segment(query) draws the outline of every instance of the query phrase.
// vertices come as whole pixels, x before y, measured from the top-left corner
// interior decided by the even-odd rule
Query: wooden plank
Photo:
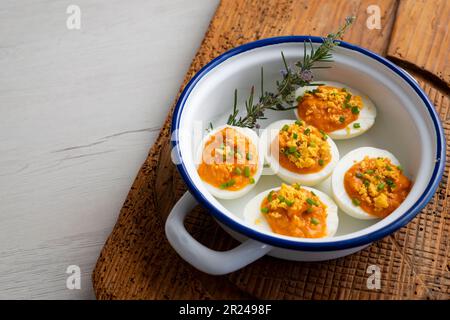
[[[386,299],[421,298],[448,298],[450,294],[448,272],[448,167],[442,184],[433,201],[413,222],[395,234],[352,256],[332,261],[319,263],[297,263],[266,257],[249,266],[230,275],[218,277],[209,276],[195,270],[175,254],[163,236],[164,221],[171,208],[186,188],[170,160],[169,125],[171,117],[170,113],[156,143],[139,173],[124,205],[116,225],[102,252],[93,275],[94,285],[98,298],[164,298],[168,299],[185,298],[237,298],[252,297],[278,299],[348,299],[363,298]],[[210,25],[209,29],[185,79],[185,84],[201,66],[224,51],[242,43],[265,37],[289,34],[323,34],[334,29],[350,13],[359,13],[357,24],[344,39],[364,46],[383,54],[387,48],[397,5],[395,1],[358,1],[354,0],[324,1],[258,1],[254,0],[240,1],[223,0],[220,5]],[[236,242],[226,235],[205,210],[199,207],[188,216],[186,224],[192,235],[213,249],[225,250],[235,246]],[[383,30],[368,30],[365,26],[365,13],[368,4],[379,4],[383,11]],[[445,94],[426,80],[421,78],[422,84],[431,95],[443,119],[448,118],[448,99]],[[366,268],[372,264],[380,265],[382,273],[382,290],[368,290],[366,284]]]
[[[419,69],[428,72],[448,85],[450,85],[450,1],[446,0],[401,0],[399,5],[397,17],[393,29],[392,38],[387,53],[388,57],[413,65]]]
[[[387,47],[391,28],[394,20],[397,2],[393,0],[378,0],[374,1],[368,0],[312,0],[294,1],[280,0],[276,1],[266,0],[246,0],[242,1],[230,0],[223,0],[220,5],[211,24],[203,45],[199,51],[196,60],[205,55],[205,63],[224,51],[241,44],[262,38],[283,35],[317,35],[322,36],[336,29],[344,20],[346,16],[355,15],[357,19],[354,25],[344,37],[347,41],[359,44],[375,52],[384,53]],[[378,5],[381,10],[382,24],[383,28],[370,30],[366,26],[366,20],[368,16],[366,10],[369,5]]]

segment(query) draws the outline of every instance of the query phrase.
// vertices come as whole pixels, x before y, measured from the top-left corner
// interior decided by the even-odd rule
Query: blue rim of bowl
[[[414,204],[400,217],[385,227],[367,234],[348,239],[328,242],[304,242],[284,239],[262,233],[235,221],[223,213],[208,201],[198,189],[190,177],[182,160],[181,152],[177,146],[178,141],[178,130],[182,111],[189,96],[196,84],[210,71],[228,59],[244,52],[261,47],[285,43],[302,43],[307,40],[316,43],[324,42],[322,38],[314,36],[281,36],[254,41],[234,48],[222,54],[211,61],[198,72],[194,76],[185,87],[178,101],[174,110],[171,128],[173,149],[175,148],[179,163],[177,167],[189,190],[199,203],[205,207],[219,221],[235,231],[248,237],[277,247],[307,251],[323,251],[340,250],[367,245],[388,235],[405,225],[417,215],[433,196],[440,182],[445,167],[445,138],[443,129],[438,116],[432,104],[424,92],[409,74],[386,59],[368,50],[341,40],[339,46],[361,53],[381,63],[393,71],[412,87],[424,103],[433,122],[437,138],[436,163],[430,180],[424,192]]]

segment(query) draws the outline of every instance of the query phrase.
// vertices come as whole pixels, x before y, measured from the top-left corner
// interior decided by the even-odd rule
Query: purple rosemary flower
[[[280,69],[280,74],[281,74],[283,78],[287,75],[288,72],[287,72],[286,68],[282,68],[284,69]],[[291,64],[289,64],[287,68],[290,73],[292,73],[293,68]]]
[[[313,78],[313,74],[311,70],[304,70],[300,72],[300,77],[303,81],[308,82],[312,81]]]
[[[280,73],[283,78],[287,75],[287,73],[286,69],[280,69]]]

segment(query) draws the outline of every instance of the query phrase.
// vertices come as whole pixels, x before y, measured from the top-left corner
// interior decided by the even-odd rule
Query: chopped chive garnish
[[[255,179],[253,177],[249,179],[250,184],[254,184],[255,183]]]
[[[307,198],[306,201],[309,205],[319,206],[318,205],[318,203],[312,199],[311,198]]]
[[[355,206],[359,206],[360,205],[360,201],[358,199],[354,198],[353,197],[352,202]]]
[[[363,178],[363,174],[359,172],[358,172],[354,175],[358,178]]]
[[[393,170],[391,166],[388,165],[385,167],[387,171],[392,171]]]
[[[399,170],[402,172],[403,172],[403,167],[400,165],[398,165],[397,168]]]
[[[296,182],[293,186],[296,190],[300,190],[300,185],[297,183]]]
[[[293,133],[293,138],[296,139],[298,138],[298,134],[297,133]]]
[[[288,152],[291,154],[296,152],[296,147],[295,146],[291,146],[290,148],[289,146]]]
[[[294,201],[286,200],[286,204],[290,207],[294,204]]]
[[[235,184],[235,180],[233,179],[232,179],[228,181],[224,183],[223,183],[219,186],[221,189],[225,189],[234,185]]]
[[[366,187],[369,187],[370,183],[370,181],[368,180],[364,180],[364,182],[363,182]]]
[[[320,132],[322,135],[322,139],[325,140],[328,138],[327,134],[322,130],[320,130]]]
[[[345,101],[348,102],[351,100],[352,95],[349,93],[348,92],[345,98]]]
[[[247,152],[246,155],[246,159],[248,160],[252,160],[252,154],[249,152]]]
[[[250,169],[247,165],[244,169],[244,173],[245,177],[250,177]]]
[[[339,118],[339,122],[344,123],[345,121],[345,117],[344,116],[340,116]]]
[[[304,130],[304,134],[307,135],[309,135],[311,130],[308,128]]]
[[[324,160],[323,159],[319,159],[318,162],[319,165],[322,166],[324,165]]]
[[[358,129],[360,128],[360,123],[354,123],[353,126],[353,128]]]
[[[384,183],[379,183],[377,187],[378,190],[380,191],[384,189],[385,185]]]
[[[306,213],[310,213],[313,212],[313,208],[312,207],[308,207],[306,211],[308,212]]]
[[[385,180],[387,185],[391,187],[393,187],[391,186],[395,183],[394,182],[392,179],[388,178]]]
[[[269,202],[271,202],[273,198],[272,198],[274,191],[270,191],[267,198]]]
[[[368,174],[372,174],[376,171],[375,170],[369,169],[370,170],[366,170],[365,173]]]
[[[359,108],[357,106],[353,106],[351,109],[351,112],[354,114],[359,114],[360,112]]]
[[[311,223],[315,225],[318,225],[320,223],[319,220],[313,217],[312,219],[311,217]]]
[[[301,157],[301,153],[297,151],[294,153],[294,155],[296,158],[300,158]]]
[[[261,207],[261,212],[264,213],[268,213],[269,211],[270,210],[266,207],[262,208]]]
[[[349,108],[351,107],[350,102],[352,95],[349,93],[348,92],[345,98],[344,104],[344,108],[348,109]]]
[[[234,170],[234,173],[237,175],[241,175],[242,174],[242,170],[238,167],[237,166]]]
[[[284,131],[286,131],[290,128],[289,127],[287,124],[283,126],[282,129]]]
[[[303,122],[299,120],[296,120],[295,123],[296,125],[301,126],[303,125]]]
[[[280,195],[279,194],[278,199],[280,202],[285,202],[286,199],[282,196]]]

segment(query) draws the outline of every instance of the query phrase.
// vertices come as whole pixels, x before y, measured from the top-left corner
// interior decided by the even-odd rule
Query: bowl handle
[[[206,247],[193,238],[187,231],[184,225],[185,216],[198,204],[189,191],[180,198],[173,208],[166,222],[165,229],[166,235],[170,244],[181,257],[196,268],[206,273],[214,275],[221,275],[229,273],[239,269],[247,265],[263,256],[273,248],[266,244],[250,239],[233,249],[228,251],[215,251]]]

